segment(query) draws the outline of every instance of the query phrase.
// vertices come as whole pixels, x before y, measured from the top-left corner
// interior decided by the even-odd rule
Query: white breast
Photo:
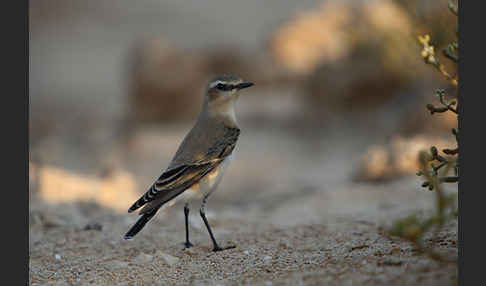
[[[233,154],[232,154],[225,159],[224,159],[222,163],[214,170],[209,173],[201,180],[199,184],[201,189],[205,195],[212,192],[216,189],[218,185],[221,181],[224,174],[229,164],[232,160],[233,156]]]

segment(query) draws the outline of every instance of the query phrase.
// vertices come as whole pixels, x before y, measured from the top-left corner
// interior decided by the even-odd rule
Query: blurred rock
[[[413,21],[403,7],[390,0],[377,0],[354,3],[333,1],[324,3],[318,10],[300,14],[276,31],[270,42],[270,51],[277,62],[294,73],[304,78],[307,97],[312,106],[320,111],[324,108],[351,111],[355,109],[372,110],[384,103],[398,91],[411,85],[426,69],[419,55]]]
[[[119,211],[125,212],[127,208],[127,202],[135,201],[138,197],[135,179],[130,173],[118,170],[114,171],[104,178],[92,177],[70,172],[65,170],[49,166],[40,166],[38,173],[39,194],[39,198],[51,203],[66,203],[79,201],[84,202],[94,202],[106,207]]]
[[[340,3],[332,3],[328,4],[324,4],[321,9],[296,15],[293,19],[276,30],[269,43],[270,52],[276,60],[279,63],[289,70],[298,74],[308,74],[314,70],[320,63],[324,62],[333,61],[345,57],[349,52],[350,45],[345,30],[341,28],[350,22],[351,12],[349,5]]]
[[[317,10],[299,14],[286,24],[276,30],[270,41],[270,50],[277,62],[296,73],[309,74],[325,63],[334,62],[347,57],[354,51],[366,46],[371,42],[378,44],[376,48],[386,57],[391,68],[396,67],[401,63],[407,64],[414,52],[416,37],[413,33],[413,25],[412,20],[404,9],[390,0],[377,0],[373,1],[364,1],[356,3],[333,1],[326,2]]]
[[[440,150],[447,148],[455,148],[456,142],[452,137],[447,139],[436,137],[428,137],[422,135],[409,138],[405,138],[398,136],[393,138],[388,145],[374,145],[368,148],[362,158],[355,173],[355,180],[373,181],[377,181],[394,179],[404,175],[409,175],[414,174],[420,169],[419,156],[419,152],[423,150],[429,150],[431,146],[435,146]]]

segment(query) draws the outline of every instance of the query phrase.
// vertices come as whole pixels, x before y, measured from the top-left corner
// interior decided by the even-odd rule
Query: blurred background
[[[443,46],[453,40],[456,18],[449,13],[446,1],[386,0],[221,1],[127,0],[85,0],[81,1],[37,0],[30,2],[30,111],[29,132],[30,154],[30,205],[31,247],[42,238],[34,229],[58,225],[84,225],[94,220],[103,224],[109,219],[85,208],[101,208],[114,215],[110,223],[120,225],[120,231],[132,224],[137,217],[126,214],[126,210],[152,183],[166,167],[200,110],[205,86],[217,74],[235,74],[257,85],[243,92],[237,105],[237,117],[242,131],[234,160],[217,192],[209,201],[208,216],[268,225],[289,225],[303,223],[336,223],[340,217],[376,222],[433,207],[434,194],[420,189],[420,178],[414,174],[418,170],[417,153],[433,144],[440,148],[455,146],[449,130],[456,125],[456,118],[447,113],[430,116],[425,107],[425,103],[435,103],[434,89],[452,87],[422,61],[417,36],[430,33],[436,46]],[[182,223],[182,209],[178,207],[175,214]],[[167,217],[159,215],[157,220],[166,221]]]

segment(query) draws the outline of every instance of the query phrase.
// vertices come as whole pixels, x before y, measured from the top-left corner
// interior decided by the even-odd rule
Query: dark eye
[[[220,83],[218,83],[216,87],[216,88],[220,90],[224,90],[225,86],[224,84]]]

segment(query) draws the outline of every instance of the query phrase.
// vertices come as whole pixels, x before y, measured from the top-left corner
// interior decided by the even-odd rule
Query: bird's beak
[[[250,82],[245,82],[241,83],[236,86],[238,90],[250,87],[254,85],[254,83]]]

